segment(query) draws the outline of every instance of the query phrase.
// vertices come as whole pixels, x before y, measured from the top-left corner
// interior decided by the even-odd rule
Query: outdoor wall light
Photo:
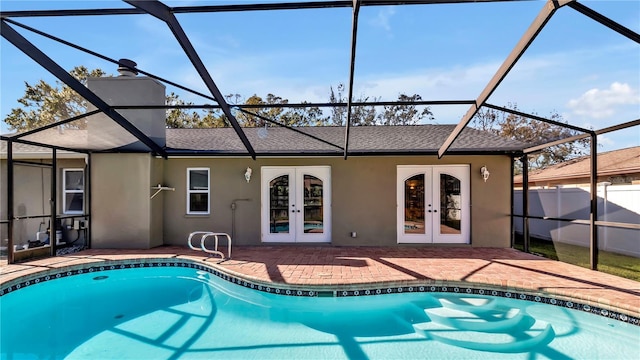
[[[483,178],[485,183],[487,181],[490,175],[490,172],[489,172],[487,167],[486,166],[482,166],[480,170],[481,175]]]
[[[248,166],[244,175],[246,181],[249,183],[251,178],[252,173],[252,169],[249,167]]]

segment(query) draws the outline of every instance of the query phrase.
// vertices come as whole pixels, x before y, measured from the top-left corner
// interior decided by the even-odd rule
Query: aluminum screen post
[[[49,240],[51,251],[51,256],[55,256],[57,251],[57,218],[56,214],[57,206],[57,177],[58,173],[57,168],[57,151],[55,147],[52,150],[51,183],[51,199],[49,199],[50,203],[50,227]]]
[[[529,228],[529,205],[528,166],[528,155],[526,154],[522,156],[522,162],[523,170],[522,168],[523,182],[522,198],[523,224],[523,247],[525,252],[529,252],[530,239]]]
[[[13,230],[14,228],[14,174],[13,147],[13,142],[10,138],[7,142],[7,207],[8,229],[8,253],[8,264],[14,263],[15,259],[13,246],[14,242]]]
[[[590,150],[591,154],[590,155],[590,268],[593,270],[597,270],[598,260],[598,228],[596,224],[598,213],[598,208],[597,204],[598,200],[597,191],[597,135],[593,133],[591,135]]]

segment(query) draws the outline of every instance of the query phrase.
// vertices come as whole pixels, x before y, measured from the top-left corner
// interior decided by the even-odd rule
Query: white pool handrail
[[[222,260],[227,260],[231,258],[231,237],[226,233],[219,233],[208,231],[198,231],[190,233],[188,240],[188,246],[193,250],[203,251],[211,254],[220,256]],[[223,236],[227,238],[227,245],[228,249],[227,253],[227,257],[225,257],[223,252],[218,251],[219,236]],[[208,237],[214,237],[214,246],[213,250],[206,248],[205,242]],[[192,242],[192,239],[198,235],[202,235],[200,239],[200,247],[195,247]]]

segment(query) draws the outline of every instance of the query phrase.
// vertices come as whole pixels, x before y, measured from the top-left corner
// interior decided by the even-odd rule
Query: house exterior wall
[[[163,192],[164,210],[164,243],[185,246],[189,232],[200,230],[208,230],[233,234],[234,244],[257,245],[261,243],[260,167],[265,166],[331,166],[332,210],[332,246],[393,246],[397,245],[396,226],[396,165],[431,165],[470,164],[471,178],[471,245],[481,247],[510,247],[510,158],[506,156],[460,156],[450,155],[438,160],[436,156],[404,157],[352,157],[345,161],[341,158],[297,158],[259,159],[255,161],[249,159],[219,158],[169,159],[164,164],[164,185],[176,188],[174,192]],[[210,215],[186,215],[186,174],[189,167],[210,167],[211,182],[210,187],[211,209]],[[491,173],[490,179],[485,183],[480,175],[481,166],[487,166]],[[247,167],[254,169],[250,183],[245,182],[244,175]],[[235,217],[235,229],[232,225],[233,212],[230,205],[236,202]],[[359,233],[356,238],[349,237],[352,231]]]
[[[46,167],[25,166],[16,164],[14,168],[14,216],[20,217],[50,215],[51,183],[51,169]],[[50,218],[35,218],[29,219],[26,218],[14,221],[14,245],[25,245],[29,241],[35,241],[37,232],[46,230],[49,225]],[[63,179],[63,168],[74,168],[85,169],[85,162],[83,158],[77,159],[58,159],[56,172],[57,190],[57,214],[61,215],[63,211],[63,193],[62,189]],[[8,162],[3,158],[0,162],[0,219],[8,220],[7,183],[7,176]],[[5,241],[8,237],[8,224],[3,224],[0,228],[0,240],[5,247]],[[30,159],[20,158],[20,160],[28,160],[34,162],[50,163],[50,159]],[[68,239],[73,235],[63,228],[63,240]]]
[[[159,82],[151,78],[134,76],[118,76],[111,77],[87,78],[87,84],[88,88],[103,99],[110,105],[165,105],[165,87]],[[142,151],[147,151],[147,146],[141,143],[121,128],[121,126],[101,112],[88,118],[88,134],[90,143],[99,143],[106,140],[111,142],[113,148],[119,144],[123,150]],[[128,121],[160,146],[164,147],[166,142],[165,109],[145,109],[144,111],[132,109],[119,109],[118,113],[122,114]],[[93,105],[89,105],[88,111],[96,109]],[[127,138],[133,143],[121,143]]]
[[[92,196],[91,221],[92,248],[149,248],[162,244],[162,219],[158,217],[162,203],[150,198],[151,188],[160,182],[161,162],[146,153],[130,153],[126,154],[92,154],[91,179]]]
[[[163,220],[164,197],[160,194],[158,194],[152,199],[150,199],[150,195],[147,197],[151,203],[150,232],[149,247],[155,247],[163,245],[164,238],[163,233],[164,233]],[[151,177],[150,186],[164,185],[163,177],[164,161],[163,159],[155,158],[151,158],[150,179]],[[152,194],[156,191],[152,189],[151,194]]]

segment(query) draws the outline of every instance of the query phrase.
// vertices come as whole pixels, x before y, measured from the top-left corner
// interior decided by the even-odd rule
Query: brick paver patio
[[[636,317],[640,316],[640,283],[635,281],[509,249],[457,247],[343,247],[321,246],[237,246],[233,248],[232,259],[220,263],[220,259],[207,257],[204,253],[177,246],[165,246],[147,250],[116,250],[92,249],[69,255],[43,259],[0,267],[0,283],[45,270],[77,265],[123,259],[184,258],[206,263],[222,271],[257,282],[275,283],[296,288],[341,289],[417,284],[446,284],[533,292],[561,298],[570,298],[588,304],[622,312]]]

